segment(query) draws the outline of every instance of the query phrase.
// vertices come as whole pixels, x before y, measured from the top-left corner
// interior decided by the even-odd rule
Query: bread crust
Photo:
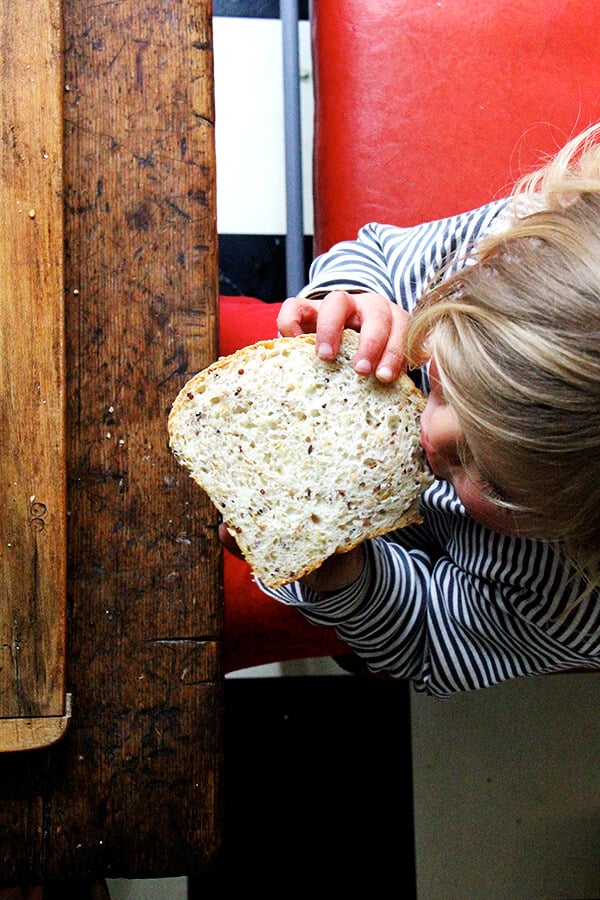
[[[355,374],[352,363],[358,344],[358,333],[346,329],[336,361],[321,361],[315,352],[315,334],[260,341],[220,359],[190,379],[175,398],[168,420],[169,444],[175,456],[217,507],[254,574],[270,587],[280,587],[315,570],[333,553],[346,552],[366,540],[419,521],[419,496],[433,479],[419,442],[419,418],[426,400],[407,375],[388,385]]]

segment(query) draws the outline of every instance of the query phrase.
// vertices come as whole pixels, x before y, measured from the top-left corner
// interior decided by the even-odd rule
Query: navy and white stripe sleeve
[[[425,518],[423,525],[415,525],[365,543],[365,565],[359,579],[347,588],[323,598],[297,582],[267,593],[286,604],[294,605],[314,624],[334,627],[339,637],[365,661],[371,671],[411,680],[417,690],[443,699],[457,692],[480,689],[516,677],[582,668],[600,668],[600,613],[597,593],[581,600],[582,583],[548,544],[506,536],[482,528],[467,515],[450,485],[438,481],[424,494]]]
[[[319,296],[337,288],[353,291],[366,290],[381,294],[398,303],[410,312],[430,281],[443,269],[445,277],[463,266],[478,239],[490,229],[502,211],[506,209],[508,200],[501,200],[466,213],[408,228],[371,223],[361,229],[356,240],[340,242],[313,261],[310,271],[310,282],[301,293],[306,296]]]

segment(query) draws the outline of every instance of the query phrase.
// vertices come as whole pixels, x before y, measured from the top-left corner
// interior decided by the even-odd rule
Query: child
[[[516,187],[514,196],[458,216],[408,229],[371,223],[361,230],[357,240],[340,243],[313,262],[309,287],[283,304],[277,324],[283,336],[315,330],[319,356],[334,359],[344,326],[361,331],[355,371],[390,382],[408,365],[429,399],[421,422],[422,444],[437,480],[422,496],[423,521],[328,559],[318,571],[286,587],[264,592],[298,608],[313,623],[332,626],[373,671],[412,680],[417,689],[439,697],[487,686],[514,677],[600,666],[600,128],[597,124],[569,143],[545,168]]]

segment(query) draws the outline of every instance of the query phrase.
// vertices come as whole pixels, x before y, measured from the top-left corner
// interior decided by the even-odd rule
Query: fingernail
[[[381,381],[388,382],[393,379],[393,374],[390,368],[386,366],[381,366],[383,367],[378,368],[376,374],[377,378]]]
[[[333,359],[333,349],[331,345],[327,343],[320,343],[318,347],[318,355],[321,359],[328,360]]]
[[[368,375],[372,370],[371,364],[369,360],[365,358],[363,358],[356,361],[354,367],[355,371],[359,374],[364,375]]]

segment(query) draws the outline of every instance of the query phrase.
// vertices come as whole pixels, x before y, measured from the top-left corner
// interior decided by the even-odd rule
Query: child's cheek
[[[513,516],[509,510],[499,506],[489,499],[485,495],[467,476],[462,476],[454,481],[454,488],[468,514],[481,525],[504,534],[517,534]]]

